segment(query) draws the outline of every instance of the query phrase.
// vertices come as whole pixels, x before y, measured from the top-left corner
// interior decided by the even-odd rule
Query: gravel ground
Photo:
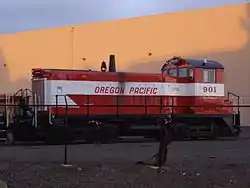
[[[163,174],[157,175],[156,170],[145,166],[135,164],[139,160],[147,160],[157,151],[158,143],[128,143],[96,146],[98,145],[71,145],[68,149],[68,160],[72,167],[67,167],[60,166],[63,162],[63,146],[20,146],[10,147],[0,146],[0,180],[7,182],[9,188],[15,188],[55,188],[59,187],[66,188],[76,188],[80,187],[97,188],[108,187],[106,188],[119,187],[142,187],[149,188],[153,187],[190,188],[219,188],[226,187],[245,188],[250,187],[250,129],[245,129],[242,136],[239,140],[175,142],[171,144],[169,154],[167,165]]]

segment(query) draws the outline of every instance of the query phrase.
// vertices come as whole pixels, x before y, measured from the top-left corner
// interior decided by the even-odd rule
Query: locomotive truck
[[[1,116],[1,132],[3,137],[11,142],[16,141],[33,141],[58,142],[64,139],[65,129],[69,140],[83,139],[88,142],[100,141],[107,142],[118,139],[123,136],[141,136],[159,139],[159,127],[156,122],[158,117],[171,117],[175,138],[197,138],[201,137],[212,138],[225,136],[236,137],[240,134],[240,108],[233,105],[239,105],[239,96],[229,92],[225,96],[224,85],[224,67],[218,62],[209,60],[187,59],[179,57],[174,57],[166,61],[162,67],[160,73],[116,72],[115,55],[110,55],[109,64],[102,62],[101,71],[57,69],[48,69],[36,68],[32,69],[31,89],[21,89],[13,95],[9,96],[5,94],[1,96],[2,111]]]

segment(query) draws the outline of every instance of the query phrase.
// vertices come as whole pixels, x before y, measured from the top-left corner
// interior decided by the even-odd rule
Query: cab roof
[[[189,59],[189,58],[187,59],[183,59],[186,61],[195,68],[205,68],[220,69],[224,69],[223,65],[216,61],[208,60],[191,59]]]
[[[184,63],[190,64],[193,68],[202,68],[207,69],[205,68],[216,69],[224,69],[223,65],[216,61],[209,60],[205,59],[201,60],[202,59],[192,59],[190,58],[184,59],[180,57],[174,57],[170,59],[166,61],[167,62],[163,65],[161,70],[163,70],[167,65],[171,65],[171,64],[176,66],[180,65]]]

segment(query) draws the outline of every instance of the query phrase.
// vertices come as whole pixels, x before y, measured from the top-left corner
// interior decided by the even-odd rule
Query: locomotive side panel
[[[152,114],[169,113],[169,107],[161,107],[165,105],[169,105],[169,97],[162,97],[158,95],[156,89],[161,89],[159,83],[140,82],[136,83],[131,82],[127,82],[122,86],[117,82],[74,81],[58,81],[52,80],[48,81],[52,86],[52,91],[51,95],[53,99],[51,104],[56,106],[57,113],[65,113],[65,107],[58,105],[65,105],[65,101],[59,100],[55,101],[55,95],[65,95],[65,98],[68,104],[68,113],[74,115],[102,115],[131,114],[129,115],[139,114],[143,115],[148,114]],[[58,93],[56,88],[60,87],[60,92]],[[140,87],[136,87],[137,84]]]
[[[75,115],[105,115],[128,114],[150,114],[169,113],[169,107],[161,108],[162,105],[169,105],[169,99],[166,97],[162,100],[159,94],[162,93],[161,88],[162,74],[148,74],[126,73],[108,73],[85,71],[55,71],[46,71],[46,75],[48,75],[47,87],[51,91],[47,93],[49,97],[48,104],[56,106],[52,109],[54,113],[66,114],[65,106],[67,102],[68,108],[68,114]],[[175,79],[171,79],[172,83]]]
[[[189,103],[194,95],[196,98],[196,105],[215,104],[215,100],[217,101],[219,97],[224,96],[224,84],[211,84],[187,83],[187,84],[159,82],[123,82],[122,86],[117,82],[75,81],[57,80],[46,81],[51,85],[51,105],[59,106],[56,109],[65,109],[65,107],[59,107],[62,105],[68,104],[68,112],[76,115],[83,114],[87,115],[92,114],[101,114],[105,115],[116,114],[155,114],[168,113],[172,110],[166,105],[175,105],[174,110],[174,114],[183,114],[187,113],[188,105],[190,105],[186,99],[190,99]],[[203,91],[203,87],[215,87],[218,92],[216,93],[207,93]],[[195,109],[197,113],[199,109],[203,109],[200,107]],[[56,95],[59,95],[57,102],[56,100]],[[214,109],[213,105],[210,109]],[[180,106],[187,106],[185,107],[177,107]]]
[[[187,106],[208,104],[215,105],[220,97],[224,101],[224,84],[220,83],[216,83],[212,84],[208,83],[195,83],[183,81],[183,83],[175,83],[181,81],[168,75],[156,74],[121,73],[108,73],[85,71],[51,71],[49,79],[46,83],[47,83],[48,104],[57,106],[53,111],[57,113],[65,114],[65,107],[59,105],[68,105],[68,113],[72,115],[105,115],[128,114],[162,114],[169,113],[182,114],[193,113],[192,110],[194,109],[196,113],[219,113],[213,106],[213,111],[201,107],[194,108],[184,107],[170,107],[167,105]],[[195,69],[195,75],[198,82],[199,73],[197,68]],[[216,92],[210,92],[211,88],[216,90]],[[49,88],[52,92],[48,92]],[[219,109],[221,113],[221,108]]]

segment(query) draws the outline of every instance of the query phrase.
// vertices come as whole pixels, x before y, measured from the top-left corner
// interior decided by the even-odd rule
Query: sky
[[[18,32],[37,29],[43,29],[63,26],[68,25],[82,24],[87,23],[118,19],[166,13],[186,10],[203,8],[249,2],[250,0],[0,0],[0,34]]]

